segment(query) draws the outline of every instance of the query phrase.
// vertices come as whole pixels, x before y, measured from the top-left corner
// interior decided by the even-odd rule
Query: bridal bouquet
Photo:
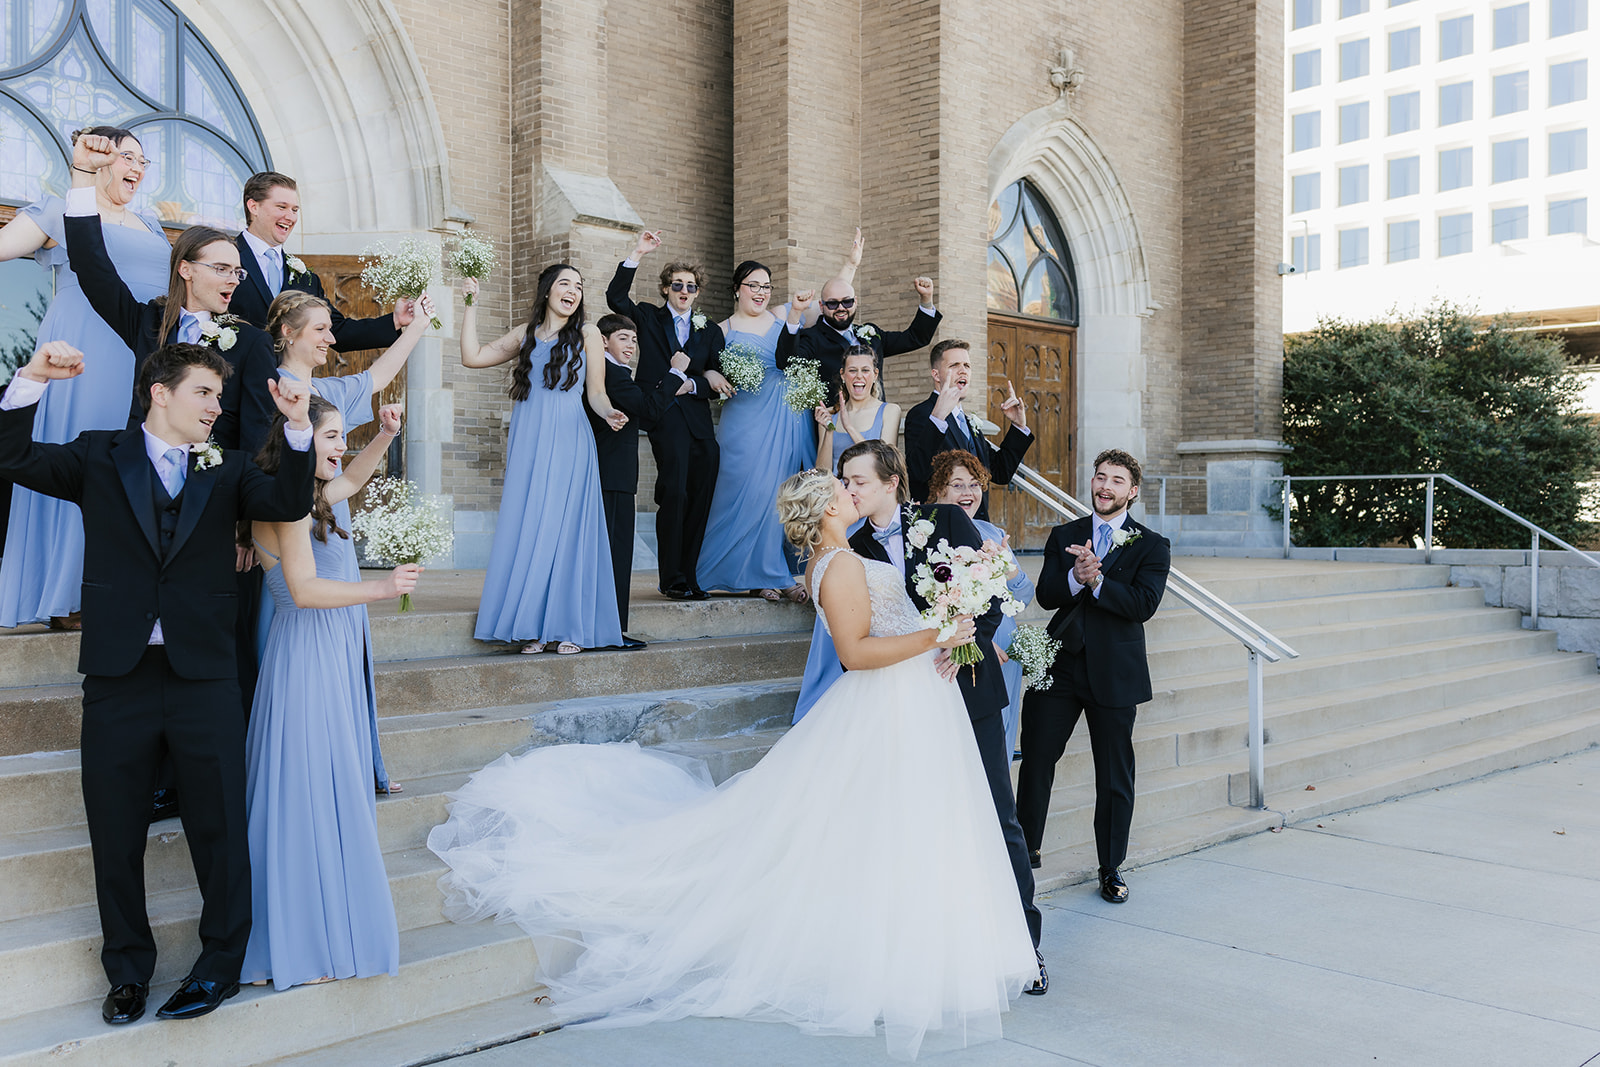
[[[400,298],[416,299],[434,282],[439,257],[429,246],[413,238],[405,238],[395,249],[379,244],[376,249],[364,252],[362,256],[364,267],[361,276],[363,284],[373,291],[379,301],[388,304]],[[440,329],[442,324],[436,316],[429,319],[434,329]]]
[[[787,386],[786,403],[796,412],[807,413],[828,402],[827,391],[820,377],[821,365],[817,360],[792,359],[785,371]]]
[[[724,348],[720,357],[722,373],[735,388],[744,392],[755,392],[760,388],[765,376],[765,368],[760,352],[751,346],[741,343],[735,343]]]
[[[1054,683],[1049,673],[1062,646],[1060,641],[1050,637],[1047,631],[1042,626],[1024,626],[1017,629],[1005,654],[1023,666],[1023,691],[1036,688],[1048,688]]]
[[[365,541],[367,558],[391,566],[417,563],[449,551],[454,543],[450,519],[442,513],[436,500],[421,500],[415,483],[396,478],[385,478],[371,483],[367,493],[367,507],[352,517],[351,530]],[[402,594],[399,607],[400,612],[412,611],[410,594]]]
[[[498,265],[496,252],[492,240],[466,233],[462,233],[449,249],[446,262],[451,273],[456,277],[480,280],[492,273]],[[473,294],[469,293],[465,295],[466,306],[472,306],[474,302]]]
[[[926,555],[913,572],[914,589],[930,605],[921,615],[925,623],[938,629],[941,640],[955,633],[957,617],[965,615],[978,616],[988,611],[991,601],[998,599],[1005,615],[1014,615],[1024,610],[1024,605],[1012,596],[1007,586],[1005,550],[992,543],[982,548],[954,547],[942,538],[937,547]],[[983,651],[975,641],[951,649],[951,659],[958,664],[974,666],[983,659]]]

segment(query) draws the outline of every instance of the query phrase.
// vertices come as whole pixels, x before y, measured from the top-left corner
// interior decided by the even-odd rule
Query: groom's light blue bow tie
[[[898,515],[887,528],[880,530],[874,526],[872,533],[873,538],[881,544],[886,544],[891,538],[901,535],[902,527]]]

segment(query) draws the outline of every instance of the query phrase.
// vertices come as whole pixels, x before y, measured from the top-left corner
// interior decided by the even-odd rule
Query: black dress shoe
[[[658,591],[664,596],[676,600],[688,600],[695,599],[692,589],[686,585],[679,584],[668,587],[658,587]]]
[[[117,1025],[131,1023],[141,1018],[145,1013],[148,990],[147,983],[131,983],[112,986],[102,1005],[102,1017],[107,1024]]]
[[[178,796],[175,789],[167,788],[155,789],[150,819],[153,822],[177,816],[179,812]]]
[[[223,1001],[236,995],[240,989],[238,981],[228,982],[207,981],[190,976],[181,983],[178,989],[157,1012],[159,1017],[171,1019],[194,1019],[210,1013],[220,1006]]]
[[[690,586],[686,599],[696,601],[701,601],[708,600],[710,595],[705,590],[701,589],[697,586]]]
[[[1100,891],[1104,900],[1111,903],[1124,903],[1128,898],[1129,890],[1118,869],[1101,867],[1099,871]]]
[[[620,646],[619,647],[624,650],[632,650],[647,648],[647,643],[643,641],[624,635]]]
[[[1039,970],[1038,978],[1029,986],[1024,989],[1025,994],[1037,996],[1043,996],[1048,992],[1049,984],[1049,979],[1042,955],[1036,949],[1036,956],[1038,960]]]
[[[1032,869],[1040,869],[1042,864],[1041,850],[1031,850],[1029,853],[1029,864]]]

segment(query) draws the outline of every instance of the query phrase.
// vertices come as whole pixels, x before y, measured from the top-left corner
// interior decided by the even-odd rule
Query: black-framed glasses
[[[215,272],[219,277],[225,278],[232,276],[235,280],[242,282],[248,278],[248,273],[245,269],[228,264],[194,261],[190,261],[209,268]]]
[[[692,294],[697,293],[699,286],[693,282],[674,281],[669,284],[672,292],[686,292]]]
[[[773,286],[769,283],[761,283],[746,281],[740,284],[750,289],[754,293],[771,293]]]
[[[856,303],[855,297],[838,299],[824,300],[820,302],[822,307],[828,310],[853,309]]]

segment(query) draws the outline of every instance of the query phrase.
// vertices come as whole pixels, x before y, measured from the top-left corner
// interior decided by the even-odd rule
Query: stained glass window
[[[251,173],[270,168],[270,156],[255,117],[226,67],[195,27],[168,0],[26,0],[7,3],[0,24],[0,201],[24,204],[46,194],[61,195],[69,185],[70,134],[87,125],[115,125],[134,130],[150,163],[134,204],[173,225],[205,223],[234,229],[239,223],[242,184]]]
[[[1069,249],[1053,211],[1035,188],[1024,179],[1007,187],[989,208],[990,236],[987,273],[989,310],[1053,319],[1076,325],[1078,321],[1078,300],[1075,274]]]

